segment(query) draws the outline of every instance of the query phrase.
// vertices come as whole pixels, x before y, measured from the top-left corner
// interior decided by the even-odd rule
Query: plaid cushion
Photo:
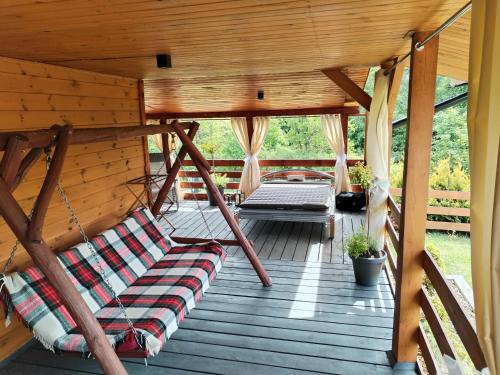
[[[120,299],[126,310],[127,315],[140,335],[140,341],[143,347],[139,347],[135,338],[130,333],[128,323],[122,314],[116,300],[112,300],[96,313],[96,317],[113,345],[117,352],[138,350],[144,351],[146,355],[156,355],[171,334],[177,330],[179,324],[200,299],[221,267],[225,256],[219,244],[215,243],[173,247],[171,251],[119,295]],[[56,340],[55,347],[62,351],[75,351],[85,353],[89,351],[84,338],[77,329],[73,329],[66,335]]]
[[[147,209],[141,209],[132,213],[125,221],[90,240],[97,252],[94,257],[86,244],[80,244],[58,255],[61,264],[77,289],[81,294],[93,313],[100,314],[116,304],[111,291],[101,275],[102,272],[118,295],[125,293],[151,271],[155,270],[161,264],[172,264],[172,259],[167,260],[165,255],[176,256],[177,252],[202,259],[208,254],[214,267],[207,279],[213,276],[219,266],[221,254],[215,255],[214,250],[221,251],[217,244],[171,248],[172,242]],[[37,267],[29,267],[24,272],[14,273],[6,277],[3,298],[8,308],[12,308],[25,324],[47,348],[60,351],[88,351],[82,336],[76,332],[76,324],[62,304],[57,293]],[[136,342],[133,336],[127,336],[126,327],[117,328],[119,323],[110,323],[110,330],[106,328],[107,324],[103,319],[102,323],[113,345],[131,341]],[[162,339],[163,331],[159,335],[160,330],[156,329],[152,335],[141,331],[144,339],[151,341],[150,336]],[[136,319],[138,315],[137,310],[131,306],[134,315],[129,316],[141,324],[143,318]],[[193,269],[198,269],[199,259],[191,265]],[[157,345],[152,345],[151,353],[155,354]],[[164,329],[167,338],[172,331]],[[201,277],[203,290],[205,280]],[[122,318],[116,313],[117,320]],[[191,271],[198,275],[200,271]],[[184,310],[178,312],[183,315]]]

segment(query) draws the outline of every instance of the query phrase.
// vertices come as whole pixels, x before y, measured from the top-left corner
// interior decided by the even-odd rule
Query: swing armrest
[[[175,242],[179,244],[196,244],[209,242],[213,241],[217,242],[222,245],[227,246],[241,246],[240,242],[238,240],[232,239],[217,239],[217,238],[213,240],[208,238],[185,237],[183,237],[171,236],[170,238]],[[248,241],[253,247],[253,242],[249,240]]]

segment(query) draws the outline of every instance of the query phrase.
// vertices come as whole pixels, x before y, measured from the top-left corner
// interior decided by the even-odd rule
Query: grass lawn
[[[444,274],[454,274],[463,275],[470,286],[472,286],[471,269],[471,260],[470,239],[468,235],[460,234],[451,234],[439,232],[428,232],[426,236],[426,244],[432,244],[440,251],[442,259],[445,265]]]

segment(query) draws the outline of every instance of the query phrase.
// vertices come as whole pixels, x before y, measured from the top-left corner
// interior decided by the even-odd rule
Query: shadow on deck
[[[148,360],[147,368],[140,359],[124,359],[129,374],[274,374],[379,374],[392,373],[387,353],[391,349],[392,323],[394,303],[390,287],[384,272],[378,287],[363,287],[355,284],[350,265],[342,263],[341,240],[342,223],[337,216],[335,240],[322,240],[321,225],[262,222],[242,222],[245,232],[255,243],[255,248],[274,282],[272,288],[263,288],[253,270],[238,248],[227,248],[229,256],[223,268],[199,305],[180,326],[160,354]],[[2,374],[91,374],[102,373],[94,361],[52,355],[36,344],[2,370]],[[192,203],[183,203],[179,212],[168,217],[177,228],[176,235],[194,237],[209,235]],[[216,210],[204,209],[216,237],[230,236],[228,229]],[[352,232],[361,222],[361,216],[344,215],[344,233]]]

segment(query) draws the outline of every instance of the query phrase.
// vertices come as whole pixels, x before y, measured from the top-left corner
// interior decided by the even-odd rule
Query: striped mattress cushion
[[[290,209],[313,210],[329,210],[332,190],[330,184],[296,183],[265,183],[258,188],[239,206],[243,208],[262,209]]]

